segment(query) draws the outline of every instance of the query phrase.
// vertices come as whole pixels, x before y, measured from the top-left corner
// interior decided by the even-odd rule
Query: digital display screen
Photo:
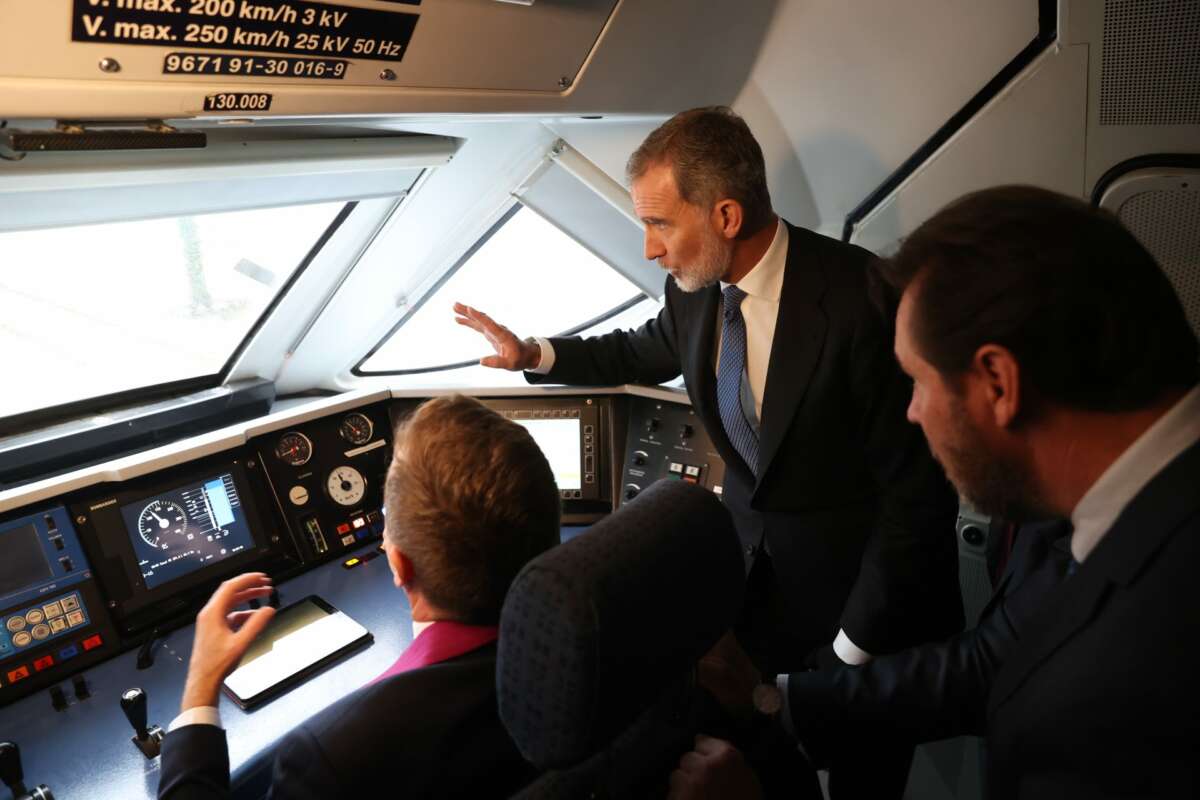
[[[224,686],[243,704],[291,679],[299,673],[349,646],[369,640],[369,631],[343,613],[314,598],[308,598],[277,612],[264,631],[249,648],[234,671],[225,679]]]
[[[0,597],[5,597],[53,577],[53,572],[48,562],[35,525],[26,519],[0,531],[0,582]]]
[[[232,474],[226,473],[126,505],[121,510],[140,572],[148,589],[152,589],[238,554],[253,549],[254,543]]]
[[[581,452],[580,419],[516,419],[515,422],[527,428],[547,459],[559,490],[577,490],[582,488]]]

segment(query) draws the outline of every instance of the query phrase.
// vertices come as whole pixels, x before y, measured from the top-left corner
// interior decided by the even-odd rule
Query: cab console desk
[[[228,737],[235,795],[255,796],[265,787],[273,745],[300,722],[362,686],[388,668],[412,639],[410,611],[378,550],[384,523],[382,492],[396,422],[434,392],[380,390],[296,403],[256,420],[0,492],[0,740],[18,744],[25,787],[46,786],[58,800],[155,797],[161,759],[144,755],[120,702],[123,694],[134,686],[144,691],[147,724],[165,729],[177,714],[192,643],[194,615],[221,579],[258,569],[273,575],[283,606],[315,593],[367,628],[375,641],[263,705],[246,712],[224,695],[219,704]],[[603,389],[523,389],[474,392],[481,401],[528,427],[546,452],[564,498],[564,538],[571,537],[660,479],[688,480],[720,493],[724,466],[681,391],[628,386]]]

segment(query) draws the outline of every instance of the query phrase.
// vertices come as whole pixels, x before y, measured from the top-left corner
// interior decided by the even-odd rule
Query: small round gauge
[[[175,502],[159,499],[151,502],[141,511],[137,523],[138,531],[142,539],[153,548],[168,549],[176,536],[181,537],[186,533],[188,522],[184,509]]]
[[[361,413],[356,412],[347,415],[340,424],[338,430],[340,436],[349,443],[355,445],[363,445],[370,441],[373,435],[373,425],[369,418]]]
[[[280,437],[275,449],[276,457],[290,466],[298,467],[308,462],[312,455],[312,441],[302,433],[294,431],[286,433]]]
[[[334,469],[329,475],[326,482],[326,489],[331,499],[336,503],[342,506],[353,506],[361,501],[366,491],[366,481],[362,474],[354,468],[344,464]]]

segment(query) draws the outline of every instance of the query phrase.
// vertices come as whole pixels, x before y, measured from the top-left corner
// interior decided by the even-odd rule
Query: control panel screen
[[[579,490],[582,485],[580,419],[515,419],[514,421],[527,428],[547,459],[559,490]]]
[[[232,474],[226,473],[124,505],[120,510],[132,544],[138,568],[149,590],[253,548],[254,543]]]
[[[29,521],[0,532],[0,552],[4,553],[0,561],[0,599],[14,594],[30,585],[50,579],[53,575],[35,525]]]

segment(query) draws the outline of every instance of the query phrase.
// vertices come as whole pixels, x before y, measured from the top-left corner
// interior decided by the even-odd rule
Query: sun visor
[[[439,136],[322,131],[314,137],[312,128],[294,131],[278,128],[249,131],[218,130],[206,132],[202,148],[147,150],[81,150],[16,154],[18,160],[0,159],[0,232],[211,213],[252,208],[404,195],[424,170],[446,163],[457,149],[458,140]]]

